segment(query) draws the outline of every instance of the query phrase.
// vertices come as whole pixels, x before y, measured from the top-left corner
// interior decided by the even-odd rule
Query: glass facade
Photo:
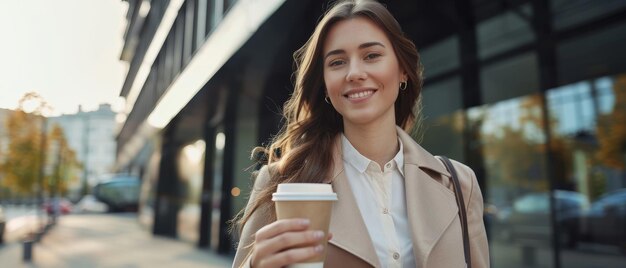
[[[567,267],[587,267],[604,263],[603,267],[623,267],[626,261],[626,174],[624,170],[626,159],[626,75],[622,74],[579,82],[547,91],[548,108],[551,113],[552,135],[552,144],[550,151],[555,163],[559,164],[559,175],[554,183],[557,190],[568,194],[571,198],[555,201],[558,205],[555,211],[556,229],[561,231],[559,241],[563,242],[564,248],[561,257],[563,265]],[[573,255],[584,251],[586,258],[568,258],[568,255]]]
[[[419,139],[424,147],[435,154],[444,154],[470,165],[478,176],[484,196],[485,206],[484,218],[488,233],[493,267],[625,267],[626,260],[626,55],[620,47],[626,47],[626,21],[623,16],[626,8],[624,1],[555,1],[545,5],[529,1],[515,1],[504,7],[495,8],[492,1],[478,1],[474,4],[476,21],[472,39],[455,33],[420,49],[425,67],[426,81],[423,93],[423,114],[425,118]],[[543,21],[548,23],[547,29],[537,29]],[[470,72],[464,66],[476,66]],[[468,60],[476,65],[464,65]]]
[[[202,190],[204,157],[206,145],[203,140],[199,140],[193,143],[185,145],[180,152],[178,156],[178,175],[180,191],[183,197],[181,201],[182,205],[177,214],[177,233],[179,238],[194,243],[199,240],[200,213],[201,209],[200,205]]]
[[[473,166],[482,182],[485,204],[485,223],[488,230],[493,267],[555,267],[555,258],[559,258],[560,267],[622,267],[626,262],[626,174],[624,170],[626,161],[626,73],[583,81],[536,93],[499,101],[463,110],[458,108],[458,84],[454,80],[427,87],[424,94],[424,112],[427,117],[422,145],[437,154],[444,154],[468,163],[477,163],[476,156],[482,159],[482,166]],[[433,104],[446,100],[448,108]],[[448,113],[440,110],[448,109]]]
[[[543,99],[540,94],[535,93],[527,96],[510,99],[472,108],[467,110],[468,121],[476,141],[478,153],[483,157],[484,172],[482,177],[485,193],[484,199],[487,213],[485,219],[490,237],[490,249],[492,256],[492,267],[511,267],[511,263],[539,264],[540,267],[551,267],[553,256],[551,244],[552,233],[550,211],[550,185],[547,167],[546,140],[542,110]]]
[[[472,73],[463,70],[462,55],[456,55],[468,43],[454,35],[421,50],[427,78],[423,93],[423,114],[425,118],[419,139],[424,147],[435,154],[444,154],[470,165],[478,176],[486,205],[484,218],[488,233],[493,267],[624,267],[626,263],[626,78],[625,53],[616,47],[625,47],[626,22],[612,18],[611,6],[624,14],[623,1],[598,2],[594,1],[552,1],[550,21],[556,31],[544,37],[536,34],[531,23],[537,7],[523,1],[517,6],[513,6],[476,23],[476,54],[478,85],[474,88],[465,82]],[[572,13],[583,14],[583,5],[594,11],[578,18]],[[547,43],[548,50],[538,48],[541,43]]]

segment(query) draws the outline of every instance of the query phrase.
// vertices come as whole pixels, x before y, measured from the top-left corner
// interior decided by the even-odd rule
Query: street
[[[34,245],[32,251],[32,263],[26,263],[22,260],[23,254],[23,246],[18,240],[9,241],[0,247],[0,262],[3,267],[150,267],[229,267],[233,264],[231,257],[219,256],[206,250],[197,249],[194,245],[177,240],[153,236],[148,230],[144,230],[137,221],[137,214],[74,214],[61,217],[56,225],[43,236],[42,240]]]

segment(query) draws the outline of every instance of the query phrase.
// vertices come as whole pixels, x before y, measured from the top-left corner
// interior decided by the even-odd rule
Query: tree
[[[41,166],[43,163],[43,158],[42,150],[46,150],[45,142],[42,136],[45,135],[43,128],[45,123],[45,118],[41,115],[46,105],[40,96],[35,93],[27,93],[20,100],[18,109],[8,116],[6,123],[6,127],[9,144],[6,153],[4,162],[0,164],[0,170],[4,175],[3,184],[9,188],[23,194],[31,194],[35,192],[37,183],[41,173]],[[23,110],[26,108],[33,108],[32,104],[40,101],[40,105],[36,106],[32,113],[28,113]]]
[[[544,117],[541,112],[543,101],[542,95],[536,94],[525,97],[502,102],[503,108],[484,108],[482,113],[471,120],[478,123],[471,123],[473,132],[480,132],[474,136],[481,141],[481,146],[485,159],[485,166],[489,171],[488,178],[490,185],[506,189],[514,189],[522,193],[528,191],[545,191],[549,189],[546,177],[545,157],[546,151],[545,136],[543,132]]]
[[[615,78],[614,86],[615,102],[613,110],[610,114],[598,116],[597,136],[600,148],[597,153],[597,157],[604,166],[619,170],[625,170],[624,159],[626,147],[626,76],[619,76]]]
[[[75,182],[79,179],[80,169],[80,165],[76,157],[76,153],[70,148],[62,129],[58,124],[53,125],[53,126],[48,139],[50,145],[48,166],[50,166],[51,172],[46,178],[47,183],[45,186],[51,194],[51,196],[64,195],[67,191],[67,187],[70,182]]]

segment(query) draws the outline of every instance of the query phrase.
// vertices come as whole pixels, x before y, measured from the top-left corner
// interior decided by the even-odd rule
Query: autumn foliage
[[[43,147],[42,142],[42,127],[43,117],[29,114],[19,109],[9,116],[6,122],[6,130],[9,141],[7,151],[3,152],[5,155],[5,161],[0,164],[0,171],[3,175],[2,183],[7,187],[17,192],[27,194],[34,193],[36,190],[37,181],[39,177],[42,161],[42,156],[41,151]]]
[[[53,193],[62,193],[66,190],[68,181],[76,178],[75,174],[79,174],[80,165],[77,160],[74,152],[69,146],[62,130],[58,125],[47,127],[47,120],[42,113],[46,106],[45,101],[35,93],[27,93],[20,101],[18,109],[9,114],[4,126],[9,146],[1,152],[0,163],[0,185],[9,189],[13,194],[30,195],[36,193],[41,189]],[[29,113],[24,111],[27,106],[34,103],[38,105]]]

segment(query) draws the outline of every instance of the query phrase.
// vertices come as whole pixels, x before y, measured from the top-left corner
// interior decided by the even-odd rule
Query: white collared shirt
[[[342,133],[342,144],[344,169],[360,211],[382,267],[415,267],[416,263],[413,254],[410,225],[407,216],[403,169],[404,165],[402,142],[398,139],[400,149],[394,158],[381,168],[377,163],[360,154]]]

